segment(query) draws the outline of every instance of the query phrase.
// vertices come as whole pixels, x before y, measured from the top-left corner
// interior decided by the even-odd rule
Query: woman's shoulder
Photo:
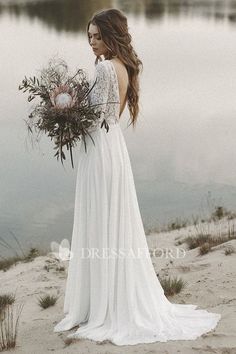
[[[108,67],[109,63],[108,64],[109,60],[102,60],[98,62],[95,66],[96,68],[101,69],[99,68],[104,68]]]
[[[108,77],[110,72],[109,69],[109,65],[108,60],[103,60],[99,62],[95,65],[95,69],[98,74],[100,73],[101,74]]]

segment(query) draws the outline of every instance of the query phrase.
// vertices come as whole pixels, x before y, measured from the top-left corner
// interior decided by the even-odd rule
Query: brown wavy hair
[[[139,75],[141,68],[143,71],[143,66],[142,62],[138,57],[131,43],[132,38],[128,30],[128,25],[126,16],[118,9],[111,8],[96,12],[87,24],[87,32],[88,40],[89,42],[89,37],[88,33],[90,24],[97,25],[99,33],[104,43],[108,50],[108,54],[105,59],[109,59],[116,57],[121,60],[127,69],[129,80],[127,91],[127,102],[131,120],[131,123],[134,127],[136,123],[139,110],[139,93],[140,89],[139,84]],[[102,59],[97,57],[95,63]]]

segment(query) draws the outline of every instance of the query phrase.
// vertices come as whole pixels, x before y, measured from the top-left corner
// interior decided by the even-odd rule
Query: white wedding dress
[[[103,103],[104,114],[91,131],[94,142],[88,137],[87,141],[87,153],[82,142],[78,153],[78,170],[77,174],[73,229],[71,247],[72,254],[69,264],[64,304],[65,317],[54,327],[54,332],[66,331],[79,325],[79,329],[67,336],[71,338],[85,338],[97,341],[109,340],[116,345],[132,345],[140,343],[163,342],[170,340],[193,340],[216,327],[222,315],[201,309],[196,309],[197,305],[185,304],[172,304],[166,297],[155,272],[150,256],[140,213],[129,156],[123,134],[119,122],[119,96],[118,81],[115,67],[110,60],[103,60],[96,65],[95,72],[97,82],[90,94],[90,103]],[[109,132],[99,126],[104,117],[109,125]]]

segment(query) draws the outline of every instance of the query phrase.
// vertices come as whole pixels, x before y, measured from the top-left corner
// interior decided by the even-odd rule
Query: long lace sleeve
[[[110,83],[110,73],[107,66],[105,62],[101,62],[96,65],[94,78],[91,85],[93,87],[89,95],[89,104],[95,108],[97,113],[101,113],[99,117],[93,124],[89,131],[95,130],[96,128],[100,127],[105,117],[105,114],[107,106],[108,98]]]

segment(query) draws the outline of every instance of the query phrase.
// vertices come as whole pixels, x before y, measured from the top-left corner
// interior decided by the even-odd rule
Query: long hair
[[[89,42],[88,32],[90,24],[97,25],[99,33],[104,43],[108,50],[108,55],[105,59],[109,59],[116,57],[121,60],[127,69],[129,80],[127,91],[127,102],[131,120],[131,124],[135,126],[139,110],[139,93],[140,89],[139,84],[139,77],[140,69],[143,69],[142,61],[139,59],[131,43],[132,38],[128,30],[127,18],[120,10],[112,8],[100,11],[94,14],[87,24],[87,34]],[[96,62],[97,64],[99,58],[97,56]]]

